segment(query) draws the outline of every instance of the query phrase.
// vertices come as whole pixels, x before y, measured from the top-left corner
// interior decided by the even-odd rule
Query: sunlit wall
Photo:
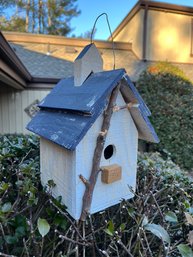
[[[131,42],[133,50],[138,57],[141,58],[142,58],[142,54],[143,34],[143,24],[144,10],[140,10],[140,11],[135,14],[135,15],[126,25],[114,38],[115,41],[127,42]]]
[[[148,10],[147,21],[147,28],[146,55],[145,59],[155,61],[167,61],[187,63],[193,63],[193,57],[191,56],[192,32],[191,34],[192,26],[192,21],[193,15],[191,16],[169,12],[161,10]],[[135,53],[138,57],[142,59],[143,55],[143,44],[144,10],[140,9],[135,15],[114,38],[116,42],[117,41],[132,42],[132,48]]]
[[[191,16],[184,15],[166,12],[160,11],[154,11],[152,10],[148,12],[147,37],[147,60],[166,60],[176,62],[184,62],[193,63],[193,57],[191,57]]]

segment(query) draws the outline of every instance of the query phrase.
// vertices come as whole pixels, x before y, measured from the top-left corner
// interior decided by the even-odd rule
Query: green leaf
[[[12,209],[12,204],[10,202],[6,202],[8,203],[5,203],[2,207],[1,211],[4,213],[7,213],[11,211]]]
[[[108,223],[108,228],[109,230],[113,235],[114,231],[114,225],[111,219]]]
[[[135,216],[135,210],[132,208],[128,208],[128,213],[131,218],[134,218]]]
[[[21,237],[25,236],[26,232],[25,227],[21,226],[20,226],[16,228],[15,232],[15,236],[17,237]]]
[[[56,216],[54,219],[54,225],[58,226],[65,230],[67,228],[67,224],[68,224],[66,219],[64,217],[60,216]]]
[[[185,201],[184,204],[184,205],[188,210],[190,207],[190,206],[189,202]]]
[[[113,233],[107,228],[108,229],[104,229],[104,232],[109,235],[112,236],[113,236]]]
[[[38,230],[42,237],[43,237],[48,234],[48,233],[50,230],[50,226],[46,219],[44,219],[38,218]]]
[[[148,231],[149,231],[155,235],[159,238],[168,243],[170,243],[170,239],[169,235],[165,229],[161,226],[156,224],[148,224],[145,226],[143,227]]]
[[[5,241],[9,244],[13,244],[17,243],[18,240],[16,236],[11,236],[7,235],[6,237],[5,235]]]
[[[112,221],[113,220],[110,220],[107,225],[107,228],[103,231],[106,231],[104,232],[111,236],[113,236],[114,232],[114,225]]]
[[[123,232],[125,230],[126,226],[126,224],[124,223],[122,223],[119,228],[120,228],[120,231]]]
[[[0,191],[4,191],[3,192],[7,190],[9,188],[9,184],[4,182],[5,181],[1,182],[0,187]]]
[[[184,244],[181,244],[177,246],[178,249],[182,257],[193,257],[193,251],[192,250],[188,245]]]
[[[165,220],[169,222],[175,223],[179,222],[178,221],[176,214],[173,212],[170,211],[166,213],[165,216]]]

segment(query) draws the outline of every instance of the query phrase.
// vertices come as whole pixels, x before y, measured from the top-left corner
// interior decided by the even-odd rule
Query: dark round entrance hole
[[[109,159],[113,156],[114,152],[114,146],[112,145],[108,145],[104,150],[104,157],[105,159]]]

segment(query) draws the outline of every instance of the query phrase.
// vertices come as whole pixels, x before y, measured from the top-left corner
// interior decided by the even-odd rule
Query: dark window
[[[113,145],[108,145],[104,150],[104,157],[105,159],[109,159],[113,156],[114,152],[114,150],[115,150]]]

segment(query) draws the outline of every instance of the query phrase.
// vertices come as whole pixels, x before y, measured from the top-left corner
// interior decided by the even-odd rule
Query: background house
[[[193,63],[193,7],[187,7],[171,4],[152,1],[143,0],[138,2],[123,20],[113,33],[114,39],[115,41],[128,42],[132,43],[133,50],[138,57],[143,60],[155,61],[166,60],[171,62],[184,63]]]
[[[41,99],[47,95],[50,90],[60,79],[72,76],[72,63],[89,40],[73,38],[66,38],[58,36],[43,35],[9,32],[0,33],[0,134],[5,133],[27,133],[25,126],[30,120],[34,112],[34,107]],[[151,1],[144,0],[138,2],[113,33],[114,40],[115,60],[116,68],[125,68],[132,81],[136,81],[141,73],[150,63],[158,61],[169,61],[179,66],[189,78],[193,80],[193,39],[193,8]],[[112,69],[114,63],[112,45],[111,41],[95,41],[97,47],[101,52],[104,63],[104,70],[108,70]]]

